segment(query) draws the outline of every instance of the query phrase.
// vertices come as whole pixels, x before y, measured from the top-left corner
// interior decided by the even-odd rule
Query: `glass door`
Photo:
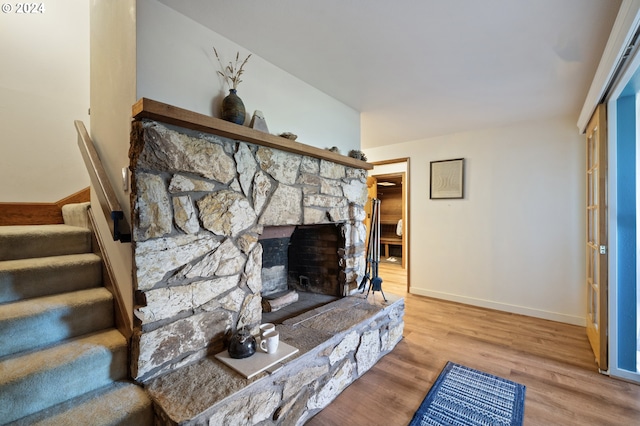
[[[608,371],[608,286],[607,227],[607,148],[606,109],[605,105],[600,105],[596,110],[587,128],[586,180],[587,184],[586,228],[586,250],[587,328],[587,335],[599,367],[601,371]]]
[[[637,284],[640,277],[640,268],[637,261],[639,252],[637,243],[640,236],[640,220],[637,214],[639,206],[638,187],[639,175],[637,171],[638,157],[638,143],[640,132],[640,122],[638,118],[638,110],[640,103],[640,58],[636,57],[630,67],[627,75],[623,77],[613,92],[608,102],[609,144],[609,161],[610,179],[608,189],[609,195],[610,213],[609,230],[610,260],[609,264],[610,314],[609,374],[613,376],[640,383],[640,319],[638,313],[640,309],[640,295]]]

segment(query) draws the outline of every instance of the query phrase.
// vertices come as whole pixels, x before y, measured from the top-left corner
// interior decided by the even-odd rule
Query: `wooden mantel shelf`
[[[133,119],[149,119],[194,130],[201,131],[232,139],[277,149],[297,154],[304,155],[329,161],[350,167],[368,170],[373,169],[373,165],[364,161],[298,142],[219,119],[159,102],[145,98],[142,98],[132,106]]]

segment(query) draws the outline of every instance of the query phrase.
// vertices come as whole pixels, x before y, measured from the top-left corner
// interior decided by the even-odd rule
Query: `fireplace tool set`
[[[365,274],[358,288],[363,294],[369,280],[370,284],[365,297],[366,299],[371,291],[375,295],[375,291],[380,291],[385,302],[387,300],[382,289],[382,278],[378,276],[379,271],[380,253],[380,206],[381,200],[377,199],[372,199],[372,209],[367,251],[366,260]]]

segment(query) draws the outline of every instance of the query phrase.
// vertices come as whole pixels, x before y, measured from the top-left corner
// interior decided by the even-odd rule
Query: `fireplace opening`
[[[345,241],[341,234],[339,226],[335,224],[320,224],[265,228],[260,240],[263,247],[262,279],[263,283],[263,321],[277,323],[325,304],[342,297],[345,277],[339,252],[344,251]]]

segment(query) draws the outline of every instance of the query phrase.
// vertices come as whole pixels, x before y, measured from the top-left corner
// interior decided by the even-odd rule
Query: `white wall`
[[[45,2],[45,11],[39,14],[0,13],[0,56],[2,63],[0,70],[0,126],[2,133],[0,150],[0,202],[55,202],[90,185],[77,144],[77,138],[73,121],[82,120],[88,125],[89,91],[89,6],[86,1],[68,1]],[[14,8],[17,4],[8,1]]]
[[[220,68],[211,49],[214,44],[222,56],[232,58],[239,51],[246,56],[246,50],[154,0],[91,0],[91,135],[126,217],[130,218],[129,191],[122,188],[121,169],[129,165],[128,150],[132,106],[138,99],[145,97],[208,115],[219,116],[216,110],[227,90],[215,72]],[[244,82],[239,86],[239,93],[245,103],[250,117],[255,109],[263,110],[271,133],[290,131],[299,135],[298,140],[306,144],[324,147],[336,145],[345,153],[360,146],[359,113],[336,101],[254,55],[246,67]],[[109,238],[111,231],[100,217],[98,225],[107,245],[109,257],[116,270],[118,285],[128,304],[127,308],[132,315],[132,271],[131,244],[113,243]]]
[[[127,217],[129,216],[129,194],[121,189],[121,169],[130,165],[128,157],[131,107],[138,99],[145,97],[205,114],[219,116],[215,110],[228,90],[216,73],[219,67],[212,49],[214,44],[222,56],[232,58],[239,50],[243,56],[249,52],[218,34],[196,23],[155,0],[91,0],[91,135]],[[290,131],[299,135],[298,141],[322,148],[335,145],[344,153],[360,147],[360,118],[359,113],[254,55],[248,63],[239,91],[248,110],[248,121],[255,108],[263,111],[271,133]]]
[[[128,153],[131,122],[131,107],[135,102],[135,44],[136,40],[135,23],[136,13],[135,0],[92,0],[90,9],[91,29],[91,136],[125,214],[129,219],[129,194],[122,189],[121,169],[129,165]],[[100,208],[94,208],[99,231],[106,246],[107,256],[116,274],[116,283],[125,301],[131,319],[133,310],[132,273],[132,260],[131,245],[112,241],[112,232]],[[92,206],[100,206],[92,187]]]
[[[251,52],[154,0],[138,0],[137,83],[137,98],[146,97],[207,115],[220,117],[219,107],[222,99],[228,92],[228,88],[217,74],[220,67],[211,48],[215,46],[225,64],[239,52],[242,58]],[[254,111],[259,110],[264,113],[270,133],[291,132],[297,134],[299,142],[322,148],[337,146],[345,156],[351,149],[360,149],[360,113],[352,109],[262,59],[254,54],[248,61],[238,92],[246,107],[248,124]],[[238,24],[242,23],[241,17],[236,17]]]
[[[389,158],[410,157],[411,169],[409,190],[412,223],[410,227],[411,253],[410,280],[412,293],[440,298],[575,324],[584,325],[586,294],[584,287],[584,196],[584,142],[571,119],[557,119],[433,138],[365,150],[370,162]],[[429,161],[465,157],[465,198],[461,200],[429,200]]]

